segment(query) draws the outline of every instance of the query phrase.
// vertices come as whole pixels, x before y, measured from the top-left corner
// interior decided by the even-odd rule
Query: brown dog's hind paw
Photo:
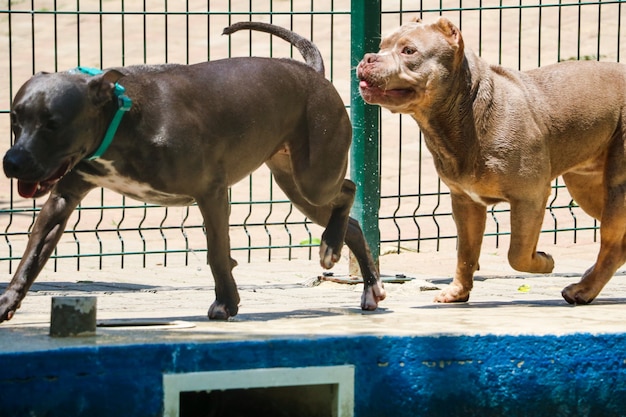
[[[578,305],[585,305],[591,303],[595,298],[597,294],[593,295],[589,294],[589,291],[585,291],[581,286],[582,285],[578,284],[572,284],[564,288],[561,293],[563,297],[569,304]]]

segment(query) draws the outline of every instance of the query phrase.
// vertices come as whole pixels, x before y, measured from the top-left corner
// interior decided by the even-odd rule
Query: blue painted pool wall
[[[356,366],[355,417],[476,416],[626,416],[626,336],[577,334],[560,337],[552,336],[356,337],[232,342],[166,343],[114,346],[95,346],[0,354],[0,417],[20,416],[101,416],[124,415],[137,417],[160,416],[162,412],[162,374],[219,370],[261,368],[319,366],[351,364]]]

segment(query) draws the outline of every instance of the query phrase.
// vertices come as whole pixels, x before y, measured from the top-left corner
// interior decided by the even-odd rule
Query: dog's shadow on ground
[[[470,301],[458,303],[435,303],[427,305],[415,306],[414,309],[433,309],[452,308],[450,309],[493,308],[518,306],[533,307],[564,307],[571,308],[577,306],[568,304],[563,298],[559,297],[552,299],[504,300],[500,301],[491,300],[489,301],[473,301],[470,296]],[[564,272],[565,273],[533,274],[489,275],[482,276],[478,275],[474,277],[474,282],[483,282],[495,279],[522,279],[532,283],[533,279],[538,277],[570,280],[574,279],[578,280],[582,277],[580,273],[576,273]],[[599,298],[593,301],[590,306],[622,305],[626,304],[626,298],[620,297],[602,297],[602,293]],[[426,281],[437,286],[441,285],[443,286],[448,285],[452,282],[452,278],[433,278]],[[613,276],[622,276],[626,275],[626,271],[620,269]]]
[[[581,305],[577,306],[569,304],[561,298],[554,299],[534,300],[510,300],[496,301],[492,300],[488,301],[472,301],[457,303],[435,303],[428,305],[415,306],[413,309],[421,310],[440,309],[483,309],[494,308],[517,307],[539,307],[570,308],[578,307],[585,308],[589,308],[595,306],[620,305],[626,305],[626,298],[603,298],[595,300],[588,306]]]
[[[373,315],[388,314],[394,311],[380,308],[373,312],[363,311],[357,308],[321,308],[319,309],[302,309],[287,311],[257,312],[253,313],[241,313],[233,317],[226,321],[221,321],[211,320],[205,315],[138,318],[126,319],[107,319],[98,321],[98,327],[111,328],[125,328],[127,329],[141,327],[147,329],[158,326],[165,327],[169,325],[173,327],[179,326],[179,323],[226,323],[274,322],[276,321],[298,319],[296,320],[326,318],[350,315]]]
[[[126,292],[146,292],[162,290],[165,288],[160,286],[126,283],[115,283],[103,281],[94,281],[87,280],[83,281],[68,281],[46,282],[34,282],[28,292],[43,294],[49,293],[68,292],[103,293]],[[4,291],[8,284],[3,282],[0,286],[0,291]]]
[[[287,319],[310,319],[330,317],[336,317],[362,315],[366,316],[388,314],[393,312],[393,310],[379,307],[376,311],[364,311],[357,307],[329,307],[331,308],[308,309],[303,309],[287,311],[266,312],[248,313],[241,313],[230,320],[236,322],[248,322],[252,321],[259,322],[266,322]]]
[[[529,273],[525,274],[508,274],[486,275],[476,275],[472,278],[474,282],[482,282],[497,279],[511,280],[516,279],[527,280],[531,283],[535,278],[575,279],[579,280],[582,276],[580,273],[572,272],[558,272],[560,273],[538,274]],[[454,280],[450,277],[444,278],[429,278],[425,281],[438,285],[449,285]],[[626,276],[626,270],[619,270],[612,276]]]

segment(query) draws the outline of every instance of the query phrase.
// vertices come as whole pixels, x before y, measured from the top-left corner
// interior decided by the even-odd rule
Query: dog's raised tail
[[[233,24],[225,28],[222,34],[229,35],[237,31],[245,29],[265,32],[279,37],[296,47],[304,58],[306,63],[319,73],[324,74],[325,70],[322,56],[319,50],[311,41],[292,31],[282,27],[267,23],[259,22],[244,21]]]

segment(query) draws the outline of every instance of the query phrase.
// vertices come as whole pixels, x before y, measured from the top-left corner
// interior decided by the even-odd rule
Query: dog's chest
[[[79,175],[86,181],[100,187],[106,188],[128,197],[148,203],[171,206],[183,206],[192,204],[195,200],[190,196],[186,195],[169,193],[156,189],[150,184],[146,182],[142,182],[122,174],[116,169],[111,161],[99,159],[96,163],[100,165],[102,169],[99,173],[89,173],[84,170],[78,171]]]

